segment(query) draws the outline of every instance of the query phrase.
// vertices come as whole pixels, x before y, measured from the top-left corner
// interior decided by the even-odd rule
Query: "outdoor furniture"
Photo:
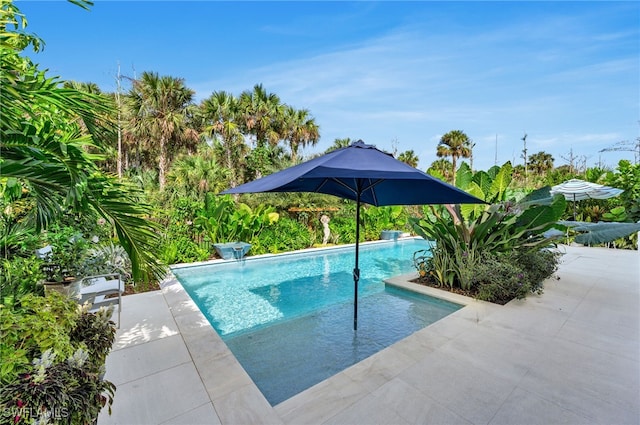
[[[234,259],[238,260],[243,258],[249,250],[251,248],[251,244],[244,242],[231,242],[229,243],[220,243],[214,244],[214,248],[219,256],[226,260]]]
[[[79,280],[79,303],[82,304],[88,302],[92,305],[90,311],[92,312],[97,310],[101,307],[106,307],[117,304],[118,308],[118,317],[117,326],[120,327],[121,297],[124,292],[124,282],[118,273],[89,276],[83,278]]]

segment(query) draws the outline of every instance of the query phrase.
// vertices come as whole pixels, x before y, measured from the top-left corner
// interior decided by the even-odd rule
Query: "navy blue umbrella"
[[[359,256],[359,236],[360,204],[365,203],[377,206],[396,205],[484,203],[485,202],[455,187],[429,175],[396,159],[391,155],[361,141],[357,141],[347,147],[335,150],[324,155],[248,183],[226,190],[221,194],[232,194],[270,192],[312,192],[328,194],[356,201],[356,229],[355,266],[353,272],[355,292],[354,305],[354,330],[357,330],[357,312],[358,284],[360,273],[358,266]]]

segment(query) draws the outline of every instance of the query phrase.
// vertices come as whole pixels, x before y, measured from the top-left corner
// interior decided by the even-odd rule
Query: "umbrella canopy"
[[[571,179],[551,188],[550,193],[552,195],[560,194],[564,196],[566,200],[573,201],[574,203],[574,210],[573,215],[575,221],[576,215],[575,201],[590,199],[606,199],[618,196],[623,192],[623,190],[590,182],[577,179]]]
[[[226,190],[221,194],[233,194],[267,192],[314,192],[328,194],[356,201],[356,236],[354,278],[354,330],[357,330],[357,307],[358,283],[360,272],[358,267],[359,249],[359,224],[360,206],[362,202],[376,206],[393,205],[483,203],[485,202],[459,189],[393,158],[393,156],[361,141],[357,141],[349,146],[328,153],[308,161],[234,188]]]
[[[572,179],[552,187],[550,192],[552,195],[559,194],[564,195],[566,200],[575,201],[590,199],[606,199],[620,195],[623,191],[623,190],[577,179]]]

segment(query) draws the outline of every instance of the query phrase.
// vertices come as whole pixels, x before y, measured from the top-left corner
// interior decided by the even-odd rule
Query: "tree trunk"
[[[456,169],[457,161],[457,157],[454,155],[452,155],[452,185],[455,186],[456,182],[456,175],[457,167]]]
[[[164,190],[165,182],[166,160],[167,162],[166,153],[166,145],[165,138],[161,136],[160,143],[159,165],[158,176],[159,184],[159,188],[161,191]]]

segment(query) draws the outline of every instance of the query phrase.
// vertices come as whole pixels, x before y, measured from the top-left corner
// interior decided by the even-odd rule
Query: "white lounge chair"
[[[80,297],[79,301],[81,305],[86,302],[93,304],[89,311],[95,311],[102,307],[114,305],[118,304],[118,316],[117,327],[120,328],[121,297],[124,292],[124,282],[117,272],[112,274],[108,274],[89,276],[80,279],[79,286]],[[113,297],[107,298],[107,296],[117,294],[117,297]]]

